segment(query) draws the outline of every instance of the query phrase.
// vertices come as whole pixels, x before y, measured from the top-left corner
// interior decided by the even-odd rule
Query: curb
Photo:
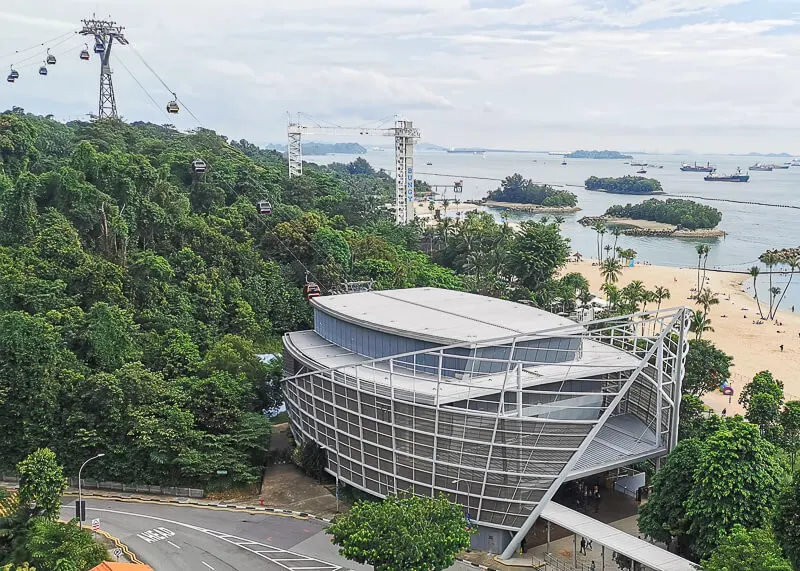
[[[331,523],[331,519],[326,518],[305,512],[301,512],[276,508],[246,505],[238,505],[210,502],[202,502],[190,499],[180,499],[182,500],[155,498],[129,495],[111,494],[91,494],[83,493],[84,498],[91,497],[125,501],[126,500],[134,500],[152,503],[159,503],[180,506],[185,506],[190,505],[235,510],[245,510],[286,515],[304,519],[309,519],[319,521],[326,523]],[[64,495],[74,496],[75,494],[70,493]]]
[[[115,494],[90,494],[84,493],[83,498],[89,497],[110,499],[123,501],[128,500],[134,500],[152,503],[159,503],[178,506],[184,506],[191,505],[233,510],[245,510],[263,512],[266,514],[275,513],[299,518],[331,523],[331,519],[304,512],[300,512],[278,508],[263,507],[259,506],[237,505],[209,502],[202,502],[188,498],[179,500]],[[475,568],[485,571],[500,571],[492,567],[489,567],[456,557],[457,561],[467,564]],[[121,547],[127,555],[127,547]],[[71,493],[66,495],[76,495]],[[116,538],[111,537],[112,540]]]

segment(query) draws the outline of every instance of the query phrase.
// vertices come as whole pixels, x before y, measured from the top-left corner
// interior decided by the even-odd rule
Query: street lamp
[[[91,461],[101,457],[105,456],[104,452],[97,455],[86,460],[81,466],[79,470],[78,479],[79,496],[78,505],[78,510],[79,528],[82,529],[83,511],[82,493],[81,474],[83,468]]]

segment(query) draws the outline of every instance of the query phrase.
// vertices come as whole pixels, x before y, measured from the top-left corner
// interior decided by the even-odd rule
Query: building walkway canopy
[[[543,508],[540,517],[573,533],[591,540],[631,559],[650,569],[657,571],[693,571],[698,568],[690,561],[659,547],[581,513],[551,501]]]

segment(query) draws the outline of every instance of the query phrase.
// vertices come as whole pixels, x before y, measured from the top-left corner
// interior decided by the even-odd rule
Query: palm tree
[[[705,284],[707,263],[709,252],[710,254],[711,247],[710,245],[706,245],[704,250],[703,259],[703,274],[702,283]]]
[[[760,274],[760,268],[757,266],[752,266],[749,270],[749,275],[753,278],[753,282],[754,296],[757,303],[759,314],[762,319],[764,319],[763,312],[760,306],[760,302],[758,296],[758,291],[756,282],[757,278]]]
[[[655,297],[655,301],[658,303],[657,311],[659,311],[663,300],[666,300],[671,298],[670,290],[665,287],[661,286],[657,286],[653,292]]]
[[[622,270],[622,265],[618,260],[612,259],[607,259],[602,263],[600,271],[605,283],[617,283]]]
[[[769,273],[769,283],[770,301],[769,305],[768,318],[771,318],[773,310],[774,301],[772,271],[775,265],[780,262],[779,257],[776,252],[769,251],[762,254],[759,258],[760,261],[765,264]]]
[[[606,259],[610,259],[612,257],[608,254],[611,252],[612,248],[612,246],[608,244],[607,243],[604,247],[604,249],[606,253]]]
[[[698,306],[699,304],[703,309],[703,313],[704,317],[707,316],[710,310],[711,306],[720,304],[718,295],[709,288],[704,288],[696,294],[693,298]]]
[[[578,292],[577,298],[583,305],[587,305],[594,299],[594,295],[587,289],[583,289]]]
[[[447,198],[443,198],[445,199],[442,202],[442,206],[444,210],[445,217],[446,217],[448,206],[449,208],[450,202]]]
[[[606,299],[609,305],[609,310],[613,310],[620,301],[620,291],[618,287],[610,282],[605,282],[601,287],[601,289],[606,296]]]
[[[698,255],[697,276],[697,292],[700,292],[702,288],[701,285],[700,272],[701,268],[701,264],[704,254],[706,257],[710,249],[708,245],[704,244],[700,244],[696,246],[696,251]]]
[[[795,272],[800,266],[800,259],[796,256],[790,256],[783,259],[783,262],[790,267],[790,274],[789,279],[777,303],[776,302],[775,310],[772,317],[773,320],[791,283]]]
[[[601,255],[602,242],[601,238],[605,231],[605,224],[600,220],[596,220],[591,228],[597,232],[597,259],[599,264],[601,262],[602,254]]]
[[[564,216],[556,215],[554,218],[555,223],[560,226],[562,224],[565,222],[565,218]]]
[[[770,289],[770,293],[771,307],[770,312],[769,319],[774,319],[777,312],[777,304],[772,308],[773,301],[781,294],[781,287],[774,286]]]
[[[711,321],[706,315],[699,312],[693,312],[690,324],[690,331],[696,333],[696,340],[701,340],[703,332],[709,331],[713,332],[715,330],[711,325]]]
[[[617,246],[618,239],[621,234],[622,236],[622,231],[620,227],[614,227],[612,228],[611,233],[614,237],[614,247],[615,258],[619,250]]]
[[[637,311],[639,303],[646,300],[646,295],[647,291],[644,286],[643,282],[639,280],[634,280],[622,289],[620,293],[631,305]]]

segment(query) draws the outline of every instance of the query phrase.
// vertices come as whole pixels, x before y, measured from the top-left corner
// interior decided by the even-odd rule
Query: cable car
[[[105,50],[105,46],[103,42],[102,41],[98,39],[95,44],[94,47],[94,52],[97,54],[104,54]]]
[[[315,297],[319,297],[321,294],[321,289],[316,283],[312,282],[307,282],[303,288],[303,293],[304,297],[308,300]]]
[[[207,167],[206,163],[201,159],[195,159],[191,164],[193,172],[200,174],[204,173]]]
[[[256,203],[259,215],[268,215],[272,213],[272,208],[270,202],[265,200],[263,200]]]
[[[50,50],[48,47],[47,51],[46,64],[49,65],[55,65],[57,60],[55,56],[51,54],[50,55]]]
[[[15,79],[12,74],[9,74],[7,77],[7,82],[12,83],[16,82],[15,81]]]
[[[80,59],[86,61],[90,59],[90,55],[87,44],[85,44],[85,48],[80,52]]]
[[[11,83],[15,82],[15,80],[19,78],[19,72],[13,69],[13,66],[11,66],[9,76],[8,74],[7,81]]]
[[[39,74],[43,76],[45,76],[49,73],[48,72],[46,65],[47,64],[43,65],[39,68]]]
[[[179,113],[180,108],[177,102],[173,99],[173,100],[169,101],[166,107],[167,112],[171,114],[175,114]],[[175,94],[172,95],[174,96],[176,100]]]

